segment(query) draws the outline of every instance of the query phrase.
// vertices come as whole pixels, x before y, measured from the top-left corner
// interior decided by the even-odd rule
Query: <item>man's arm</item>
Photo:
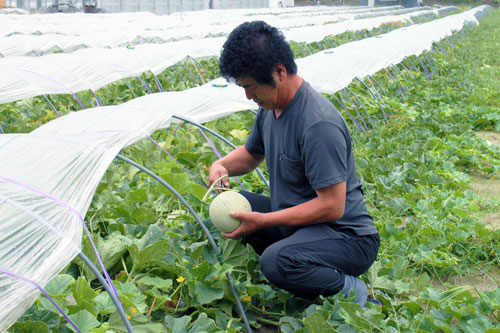
[[[237,176],[248,173],[255,169],[264,159],[265,155],[254,154],[250,153],[243,145],[230,152],[229,154],[213,163],[209,172],[209,186],[215,181],[224,175],[228,174],[230,176]],[[228,188],[229,185],[229,178],[224,178],[221,183]]]
[[[311,200],[296,206],[281,210],[269,213],[263,213],[251,212],[247,213],[241,212],[231,212],[231,216],[241,220],[241,225],[231,233],[223,234],[227,237],[236,239],[244,235],[266,227],[279,226],[298,226],[315,224],[338,219],[342,217],[344,213],[346,196],[346,181],[316,190],[317,197]]]

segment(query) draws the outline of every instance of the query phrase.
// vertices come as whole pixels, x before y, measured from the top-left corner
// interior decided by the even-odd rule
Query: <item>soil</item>
[[[500,178],[498,174],[493,177],[487,178],[482,176],[470,175],[472,179],[471,183],[471,187],[473,191],[481,196],[484,201],[496,200],[500,199]],[[477,217],[485,224],[485,226],[491,230],[498,230],[500,227],[500,209],[495,210],[482,213]],[[500,133],[488,131],[477,131],[476,135],[486,140],[490,144],[496,144],[500,148]]]
[[[263,326],[258,329],[253,329],[252,331],[255,333],[279,333],[280,331],[278,327],[274,326]]]
[[[493,291],[500,287],[500,270],[496,269],[492,270],[465,276],[453,276],[448,278],[444,281],[440,281],[433,279],[431,281],[432,286],[436,288],[443,288],[443,282],[450,284],[456,287],[465,286],[473,286],[473,289],[470,289],[470,292],[476,296],[478,295],[478,292]]]

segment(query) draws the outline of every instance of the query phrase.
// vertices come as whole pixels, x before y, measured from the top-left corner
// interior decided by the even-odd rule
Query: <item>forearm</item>
[[[242,146],[237,148],[224,157],[220,159],[213,163],[213,165],[220,165],[227,169],[229,176],[239,176],[250,172],[258,166],[262,160],[260,156],[249,153],[244,146]]]
[[[300,226],[320,223],[341,218],[344,212],[344,207],[340,207],[340,205],[333,205],[327,201],[323,201],[319,198],[315,198],[311,200],[299,205],[270,213],[264,214],[264,224],[267,226]]]
[[[334,220],[341,218],[344,214],[346,195],[346,182],[341,182],[316,191],[317,197],[302,204],[278,211],[265,214],[264,218],[266,225],[273,226],[281,225],[288,226],[297,226],[314,224]]]

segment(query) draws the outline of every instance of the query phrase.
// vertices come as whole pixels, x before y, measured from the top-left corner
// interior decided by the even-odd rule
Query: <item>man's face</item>
[[[244,89],[247,98],[252,100],[260,107],[267,110],[274,110],[278,107],[279,97],[278,88],[270,85],[263,84],[259,84],[254,78],[250,77],[245,77],[236,79],[236,84]]]

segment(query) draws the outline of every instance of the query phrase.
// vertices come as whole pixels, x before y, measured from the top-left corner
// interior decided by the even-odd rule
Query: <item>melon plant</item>
[[[209,209],[209,215],[214,225],[222,232],[228,233],[233,231],[240,225],[241,221],[228,215],[230,211],[250,212],[251,208],[250,204],[244,196],[235,191],[224,191],[217,196],[211,203]]]

